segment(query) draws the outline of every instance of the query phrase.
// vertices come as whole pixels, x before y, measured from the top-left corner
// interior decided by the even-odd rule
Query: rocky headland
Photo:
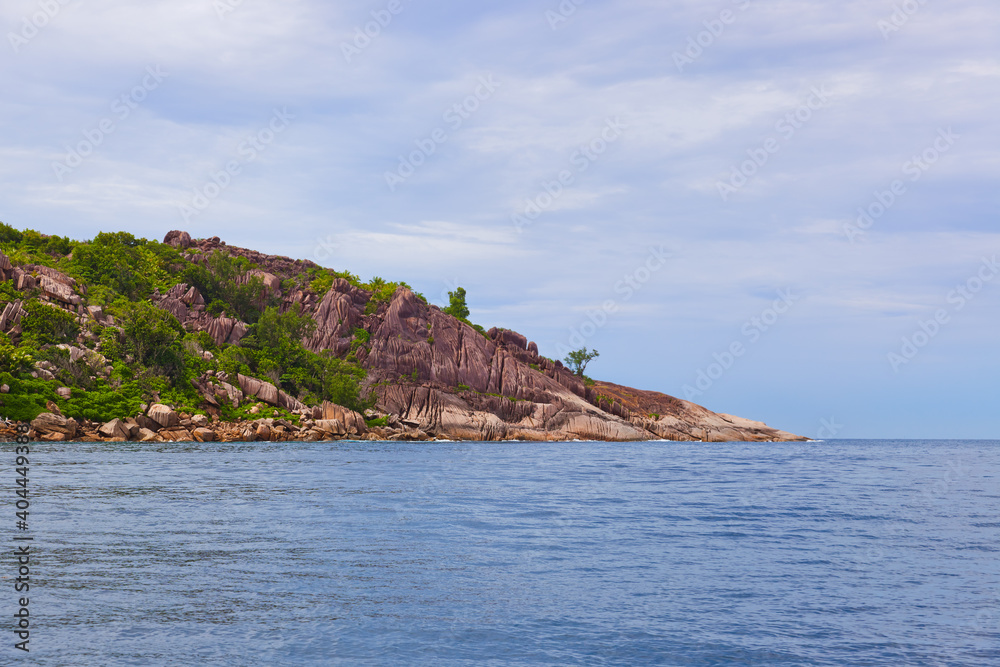
[[[219,238],[193,239],[185,232],[173,231],[163,240],[190,262],[203,264],[216,251],[245,258],[252,267],[245,278],[256,278],[280,312],[296,311],[316,322],[301,344],[312,352],[351,357],[365,372],[362,389],[373,395],[374,405],[362,413],[326,401],[313,405],[285,391],[272,379],[209,369],[189,381],[201,402],[190,413],[151,399],[136,413],[101,422],[64,416],[55,402],[31,421],[32,437],[44,440],[119,441],[255,441],[362,439],[432,440],[625,441],[656,440],[707,441],[785,441],[806,439],[747,419],[714,413],[700,406],[664,394],[584,379],[560,363],[540,355],[536,344],[518,332],[495,328],[484,332],[430,304],[404,285],[376,304],[371,291],[338,276],[322,291],[311,289],[306,278],[320,268],[313,263],[226,245]],[[14,286],[72,314],[81,323],[78,339],[63,346],[72,358],[88,360],[96,378],[111,373],[92,330],[123,325],[101,307],[90,304],[75,278],[48,266],[14,264],[0,252],[0,275]],[[231,315],[212,314],[197,287],[181,282],[162,292],[154,291],[148,301],[174,316],[186,332],[206,332],[218,346],[238,345],[253,326]],[[0,331],[15,339],[25,312],[22,301],[14,300],[0,311]],[[31,376],[56,379],[50,364],[40,361]],[[225,420],[223,406],[244,409],[244,419]],[[59,396],[70,397],[78,389],[61,386]]]

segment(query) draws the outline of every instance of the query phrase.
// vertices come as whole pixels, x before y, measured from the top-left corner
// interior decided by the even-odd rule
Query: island
[[[0,224],[0,414],[6,421],[0,435],[13,438],[15,422],[31,422],[30,437],[45,441],[306,441],[352,439],[376,440],[565,441],[801,441],[807,439],[748,419],[713,412],[667,394],[635,389],[586,377],[583,363],[574,368],[539,354],[538,346],[516,331],[500,328],[485,329],[469,321],[464,288],[450,293],[450,306],[436,307],[405,283],[360,277],[305,261],[228,245],[217,237],[193,240],[187,232],[172,230],[158,243],[123,232],[104,232],[85,242]]]

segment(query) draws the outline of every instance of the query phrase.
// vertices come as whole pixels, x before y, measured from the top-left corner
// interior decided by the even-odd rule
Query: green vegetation
[[[21,305],[27,314],[21,321],[24,341],[30,346],[36,348],[46,345],[53,345],[70,342],[75,338],[79,330],[75,317],[66,311],[37,300],[30,300]]]
[[[147,298],[154,288],[168,289],[179,281],[171,276],[165,267],[183,261],[175,248],[156,243],[151,244],[144,239],[137,239],[127,232],[99,233],[90,243],[78,245],[74,250],[70,273],[85,282],[105,287],[130,299]]]
[[[466,290],[462,287],[458,287],[456,291],[448,291],[449,301],[449,306],[443,310],[443,312],[456,318],[462,320],[467,320],[470,313],[466,303]]]
[[[350,354],[340,359],[328,351],[317,354],[305,349],[300,340],[315,328],[314,321],[297,310],[281,313],[276,298],[268,294],[260,277],[249,274],[257,266],[223,247],[203,254],[191,247],[187,258],[174,247],[121,232],[101,233],[89,241],[79,242],[0,224],[0,248],[16,266],[30,264],[48,266],[75,278],[86,305],[101,305],[117,326],[105,326],[43,299],[39,289],[18,292],[11,281],[0,281],[0,309],[15,300],[23,303],[22,333],[12,339],[0,333],[0,384],[8,384],[11,392],[0,396],[0,416],[28,421],[46,410],[46,401],[53,401],[67,417],[100,421],[137,415],[141,405],[159,400],[182,412],[201,413],[205,401],[193,384],[208,371],[246,374],[269,382],[309,405],[328,400],[361,412],[374,404],[374,398],[360,390],[366,375]],[[195,286],[207,302],[206,311],[216,316],[225,314],[251,324],[250,332],[236,345],[219,345],[205,332],[187,332],[175,317],[149,300],[155,289],[162,294],[181,282]],[[283,282],[284,289],[313,285],[325,292],[338,277],[365,288],[354,274],[312,267]],[[251,405],[234,408],[230,405],[221,407],[222,419],[269,417],[296,419],[286,411],[273,407],[250,413]],[[400,283],[376,282],[378,299],[388,300]],[[371,334],[360,328],[354,331],[357,347],[368,345]],[[75,362],[63,343],[86,350]],[[55,389],[71,387],[70,397],[64,400]]]
[[[181,274],[181,281],[198,289],[214,314],[224,310],[228,315],[250,323],[256,322],[266,304],[266,291],[260,277],[247,275],[249,271],[254,268],[245,257],[233,257],[221,251],[211,253],[206,265],[189,263]]]
[[[596,350],[588,351],[586,347],[571,352],[565,357],[564,362],[577,376],[584,377],[584,371],[589,362],[598,357],[600,353]]]

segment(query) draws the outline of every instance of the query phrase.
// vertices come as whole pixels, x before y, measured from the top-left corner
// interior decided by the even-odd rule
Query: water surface
[[[246,664],[927,665],[1000,665],[1000,443],[963,441],[834,441],[818,443],[469,443],[33,444],[31,479],[34,546],[31,657],[4,646],[3,657],[40,665]],[[0,606],[11,609],[16,596],[6,585]],[[12,463],[11,445],[1,455]]]

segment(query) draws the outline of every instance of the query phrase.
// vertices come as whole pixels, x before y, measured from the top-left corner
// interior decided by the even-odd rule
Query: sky
[[[433,303],[447,305],[447,291],[465,286],[473,322],[519,330],[552,359],[583,346],[600,351],[587,370],[595,378],[658,391],[814,438],[999,438],[1000,250],[997,214],[1000,191],[1000,5],[986,0],[733,0],[656,2],[648,0],[439,1],[219,0],[8,0],[0,6],[0,157],[0,221],[82,240],[117,229],[157,240],[173,229],[359,274],[406,281]]]

